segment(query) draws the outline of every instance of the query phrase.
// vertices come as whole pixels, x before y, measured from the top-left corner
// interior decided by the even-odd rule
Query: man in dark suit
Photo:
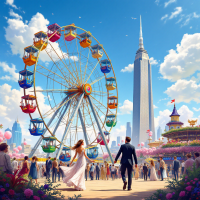
[[[135,151],[135,147],[130,144],[131,139],[130,137],[126,137],[125,144],[121,145],[121,146],[117,155],[115,159],[114,163],[116,163],[121,153],[122,153],[121,164],[121,173],[122,179],[124,183],[123,190],[127,189],[126,188],[127,183],[125,175],[126,170],[127,168],[128,174],[128,190],[132,190],[131,187],[132,182],[132,178],[133,160],[133,156],[134,158],[135,164],[135,168],[137,168],[137,159]]]
[[[96,179],[97,181],[97,177],[99,181],[99,176],[100,170],[99,163],[97,163],[96,168]]]
[[[174,156],[173,167],[175,180],[178,180],[178,173],[180,165],[180,162],[178,161],[176,156]]]
[[[148,169],[146,165],[146,163],[144,163],[143,170],[144,176],[144,180],[146,180],[147,182],[147,177]]]
[[[47,161],[46,159],[46,179],[49,179],[50,177],[50,170],[52,167],[52,161],[49,159],[52,157],[49,157]]]

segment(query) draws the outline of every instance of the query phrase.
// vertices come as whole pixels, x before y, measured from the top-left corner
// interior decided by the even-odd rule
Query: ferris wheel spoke
[[[84,75],[83,82],[84,83],[86,73],[87,69],[88,63],[90,52],[90,48],[88,46],[89,51],[88,52],[87,63],[86,63]]]
[[[108,74],[107,74],[103,76],[99,78],[98,78],[91,83],[89,84],[92,85],[98,82],[102,79],[106,77]]]
[[[85,85],[93,73],[100,61],[98,58],[98,61],[94,68],[93,67],[92,71],[85,82]]]
[[[80,55],[77,42],[77,37],[76,40],[76,45],[77,49],[78,57],[80,68],[81,71],[81,64]],[[81,77],[81,84],[82,82],[82,75]],[[76,68],[77,70],[77,67]]]
[[[69,87],[57,81],[49,76],[46,75],[36,70],[36,72],[54,81],[62,85],[63,85],[63,86],[68,88]]]

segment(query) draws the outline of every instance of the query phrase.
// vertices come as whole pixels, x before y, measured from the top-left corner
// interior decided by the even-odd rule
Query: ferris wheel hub
[[[87,84],[82,85],[82,90],[85,95],[87,95],[87,96],[91,94],[92,90],[92,89],[91,85],[87,83]]]

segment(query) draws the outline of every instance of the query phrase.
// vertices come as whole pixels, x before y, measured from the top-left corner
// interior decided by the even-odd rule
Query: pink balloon
[[[11,155],[15,157],[15,156],[18,154],[14,153]]]
[[[123,143],[124,141],[125,140],[120,141]]]
[[[17,153],[20,151],[17,149],[14,151]]]
[[[27,142],[22,143],[25,145],[27,145]]]
[[[120,146],[120,144],[117,145]]]
[[[19,151],[23,149],[21,148],[23,147],[19,146],[17,147]]]
[[[150,137],[154,134],[150,131],[148,135],[149,135]]]
[[[20,157],[23,158],[25,157],[25,154],[23,153],[21,153]]]
[[[3,132],[0,130],[0,137],[2,137],[3,139],[4,135]]]
[[[0,136],[0,142],[4,141],[3,140],[2,136],[1,138]]]
[[[136,146],[140,147],[140,144],[139,144]]]
[[[7,154],[11,157],[12,157],[12,153]]]
[[[4,134],[4,136],[6,139],[10,139],[12,137],[12,133],[10,131],[6,131]]]
[[[144,146],[144,142],[141,142],[141,146]]]

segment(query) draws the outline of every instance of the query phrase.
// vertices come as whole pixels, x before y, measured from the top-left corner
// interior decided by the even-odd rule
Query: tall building
[[[151,72],[151,65],[150,63],[148,54],[143,45],[142,27],[141,20],[141,15],[140,18],[140,31],[139,44],[139,48],[136,53],[134,64],[134,83],[133,104],[133,116],[132,137],[132,144],[135,146],[142,142],[146,142],[148,138],[148,134],[145,132],[150,129],[153,133],[152,139],[155,140],[154,114],[153,105],[152,83]]]
[[[11,137],[11,138],[7,140],[7,144],[10,146],[13,142],[13,137]],[[12,133],[12,132],[8,127],[5,131],[5,132],[8,131]]]
[[[127,122],[126,131],[126,136],[131,138],[131,122]]]
[[[165,129],[166,132],[169,131],[169,128],[166,124]]]
[[[112,148],[117,146],[116,141],[112,141],[111,145],[111,149]]]
[[[20,153],[25,153],[23,154],[29,155],[31,151],[31,145],[24,145],[22,142],[21,147],[22,145],[22,151],[21,149]]]
[[[157,132],[157,139],[156,137],[157,141],[162,135],[160,134],[162,134],[162,130],[160,126],[159,125]]]
[[[12,131],[12,135],[13,141],[11,142],[16,144],[16,147],[20,146],[22,142],[22,134],[20,125],[18,120],[13,124]]]
[[[120,144],[121,144],[122,137],[120,136],[118,136],[117,139],[117,145]]]

